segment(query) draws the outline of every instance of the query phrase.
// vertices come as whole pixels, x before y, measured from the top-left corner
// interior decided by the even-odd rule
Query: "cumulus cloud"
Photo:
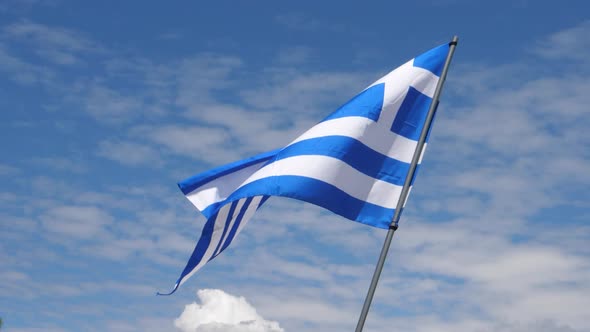
[[[175,321],[175,326],[184,332],[284,332],[277,322],[266,320],[259,315],[254,307],[246,301],[245,297],[237,297],[216,289],[204,289],[198,291],[197,295],[200,300],[201,304],[194,302],[185,306],[183,313]]]

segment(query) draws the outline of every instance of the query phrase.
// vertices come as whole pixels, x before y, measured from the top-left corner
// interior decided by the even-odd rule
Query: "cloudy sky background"
[[[226,252],[198,273],[170,297],[156,297],[154,292],[170,290],[190,255],[205,220],[177,189],[175,182],[208,168],[284,145],[382,75],[411,58],[458,35],[460,39],[425,159],[396,236],[366,326],[366,331],[590,332],[590,135],[590,5],[584,1],[510,1],[489,3],[455,0],[395,4],[391,1],[278,4],[274,2],[175,2],[159,5],[142,3],[1,0],[0,13],[0,312],[5,331],[177,331],[206,332],[353,331],[386,232],[342,219],[313,206],[273,197]]]

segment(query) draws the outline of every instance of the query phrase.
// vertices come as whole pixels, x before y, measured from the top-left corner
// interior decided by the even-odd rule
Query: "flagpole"
[[[422,153],[426,138],[432,123],[433,118],[439,103],[439,99],[446,76],[459,38],[455,35],[449,45],[449,49],[445,63],[434,93],[432,101],[412,159],[408,173],[405,180],[403,188],[397,203],[394,216],[388,230],[372,280],[356,327],[355,332],[362,332],[367,315],[376,289],[393,236],[398,227],[401,211],[407,198],[416,167]]]

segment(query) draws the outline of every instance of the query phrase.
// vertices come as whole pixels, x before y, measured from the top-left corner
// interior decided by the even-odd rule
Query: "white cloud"
[[[36,64],[34,64],[24,61],[10,53],[4,45],[0,42],[0,71],[8,73],[12,79],[19,84],[28,85],[40,83],[46,85],[51,84],[56,74],[49,68]]]
[[[288,118],[296,117],[300,114],[318,116],[317,121],[321,120],[321,116],[327,115],[363,89],[364,75],[344,72],[331,72],[307,73],[290,68],[279,68],[270,68],[265,74],[264,83],[255,88],[246,89],[240,93],[246,104],[261,110],[282,110],[288,114]],[[333,102],[334,109],[323,108]],[[365,81],[367,85],[371,82]]]
[[[7,176],[14,175],[19,173],[19,169],[16,168],[12,166],[3,164],[0,164],[0,176]]]
[[[60,65],[70,65],[81,61],[77,53],[101,51],[101,47],[78,32],[62,28],[53,27],[25,20],[23,21],[6,26],[3,30],[4,35],[20,41],[27,41],[36,45],[36,53],[41,57]]]
[[[282,64],[293,65],[304,63],[309,60],[312,53],[312,49],[308,47],[304,46],[297,46],[291,47],[286,49],[280,50],[277,56],[277,62]]]
[[[236,79],[234,71],[242,65],[242,61],[239,58],[228,56],[208,54],[204,54],[185,59],[179,63],[170,64],[174,67],[175,81],[178,91],[178,95],[176,99],[176,104],[184,108],[196,105],[203,105],[210,104],[215,99],[214,93],[230,86],[234,83]]]
[[[590,21],[585,21],[574,27],[560,31],[550,35],[550,36],[538,44],[534,51],[538,54],[549,59],[569,60],[588,61],[587,53],[590,48],[590,38],[587,37],[590,33]]]
[[[37,157],[32,160],[32,163],[56,170],[77,173],[82,173],[86,172],[88,168],[83,161],[79,160],[72,160],[72,157],[67,158],[57,157]]]
[[[8,13],[13,12],[19,13],[26,12],[36,7],[52,7],[58,4],[62,0],[5,0],[0,3],[0,12]]]
[[[99,143],[97,154],[101,156],[121,163],[125,165],[134,166],[141,164],[150,164],[157,167],[161,165],[162,161],[159,157],[157,151],[151,147],[146,145],[131,142],[109,141],[104,141]]]
[[[309,32],[321,29],[325,29],[335,31],[342,31],[345,27],[344,25],[331,23],[325,20],[321,20],[314,18],[302,13],[294,12],[282,14],[275,16],[274,20],[277,24],[289,29],[294,30],[306,31]]]
[[[137,115],[144,106],[141,100],[137,98],[124,95],[117,91],[101,84],[92,84],[84,91],[84,100],[86,111],[97,120],[101,122],[111,123],[115,123],[127,120]]]
[[[89,239],[104,234],[105,228],[108,224],[112,223],[113,219],[107,212],[92,206],[58,206],[50,209],[43,214],[40,218],[44,227],[49,231],[72,238],[83,239]]]
[[[175,326],[184,332],[284,332],[277,322],[265,320],[257,313],[255,308],[242,297],[237,297],[216,289],[205,289],[196,292],[202,304],[194,302],[186,306],[182,314],[175,321]]]
[[[161,151],[184,156],[194,159],[214,163],[225,163],[233,161],[239,157],[239,153],[235,150],[229,148],[230,136],[226,129],[217,127],[195,125],[191,126],[166,125],[160,126],[148,126],[135,128],[134,133],[152,142],[163,146]]]
[[[29,328],[12,328],[8,331],[13,332],[66,332],[67,330],[61,328],[45,327],[33,327]]]
[[[303,15],[299,13],[289,13],[287,14],[277,15],[275,18],[275,22],[286,27],[290,29],[299,30],[314,30],[319,29],[322,25],[320,21]]]
[[[515,323],[505,323],[497,324],[493,329],[485,331],[502,332],[528,332],[532,331],[539,332],[573,332],[577,331],[566,325],[557,324],[553,321],[549,320],[541,320],[529,324]]]

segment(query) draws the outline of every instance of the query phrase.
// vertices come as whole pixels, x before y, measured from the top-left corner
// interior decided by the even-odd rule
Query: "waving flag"
[[[203,213],[207,220],[195,249],[172,292],[204,265],[226,249],[259,207],[271,196],[282,196],[298,199],[320,206],[349,219],[380,228],[388,228],[391,222],[438,82],[449,48],[449,44],[443,44],[413,59],[384,76],[284,148],[276,150],[226,165],[192,177],[179,183],[179,187],[189,200]]]

